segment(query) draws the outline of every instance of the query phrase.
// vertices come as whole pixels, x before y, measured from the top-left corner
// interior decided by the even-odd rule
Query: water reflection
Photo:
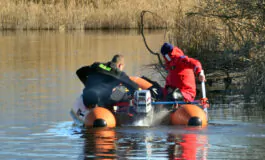
[[[87,129],[89,130],[85,130],[83,135],[82,138],[84,138],[84,144],[83,153],[84,151],[83,158],[84,160],[93,158],[108,159],[113,159],[117,158],[116,149],[117,151],[116,142],[116,134],[115,130],[109,129]]]
[[[207,159],[207,155],[209,145],[208,144],[208,137],[209,136],[196,133],[194,133],[192,132],[194,131],[182,134],[177,134],[169,133],[168,136],[168,141],[174,143],[173,145],[169,145],[168,152],[169,150],[169,155],[170,159],[178,159],[176,160],[184,159],[193,160],[200,159],[204,160]],[[186,130],[193,130],[196,132],[199,128],[186,128]]]
[[[215,116],[210,118],[216,120],[229,120],[230,122],[234,121],[235,125],[236,124],[244,122],[261,123],[264,123],[265,121],[265,112],[263,108],[253,105],[247,107],[243,107],[239,105],[230,106],[228,105],[220,105],[216,104],[218,105],[212,105],[211,113],[211,115],[213,115]]]
[[[84,138],[84,143],[83,154],[79,159],[89,159],[93,158],[106,159],[115,159],[119,158],[130,159],[185,159],[193,160],[198,159],[207,159],[208,145],[208,139],[207,135],[203,135],[191,132],[187,130],[185,131],[189,133],[177,133],[171,132],[167,133],[166,130],[170,130],[170,128],[164,128],[162,132],[160,130],[152,129],[149,131],[145,128],[139,128],[127,128],[123,130],[107,129],[89,129],[84,132],[82,138]]]

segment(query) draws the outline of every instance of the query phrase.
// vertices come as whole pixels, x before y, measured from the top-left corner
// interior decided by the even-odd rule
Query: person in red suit
[[[169,43],[164,43],[161,48],[161,53],[163,56],[165,60],[165,67],[168,72],[166,79],[165,87],[163,92],[167,100],[182,100],[187,101],[189,102],[194,101],[196,94],[196,90],[195,75],[198,76],[199,80],[202,81],[206,81],[205,76],[206,75],[202,74],[201,75],[202,67],[201,63],[197,60],[184,55],[183,51],[177,47]]]

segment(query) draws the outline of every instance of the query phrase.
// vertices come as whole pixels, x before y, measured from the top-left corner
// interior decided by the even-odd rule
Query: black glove
[[[150,90],[152,98],[158,101],[158,100],[162,100],[163,98],[163,93],[162,88],[159,83],[156,82],[149,79],[149,78],[143,76],[140,78],[142,78],[151,83],[153,85],[149,88],[147,89]]]
[[[167,98],[167,100],[174,101],[183,100],[184,97],[183,96],[181,92],[178,88],[177,88],[172,91],[173,92],[168,93]]]

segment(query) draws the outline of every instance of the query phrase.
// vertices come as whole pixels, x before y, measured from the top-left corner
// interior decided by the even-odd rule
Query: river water
[[[0,32],[0,145],[0,160],[27,160],[32,159],[36,160],[47,159],[51,160],[64,159],[158,159],[262,159],[265,155],[265,112],[254,103],[245,105],[238,100],[239,95],[230,95],[224,94],[223,97],[230,97],[230,101],[225,104],[212,104],[209,110],[209,126],[201,128],[178,126],[133,127],[125,126],[112,129],[98,129],[86,130],[73,126],[69,112],[76,98],[81,93],[82,85],[74,74],[77,68],[98,61],[104,62],[110,60],[114,54],[120,53],[124,55],[126,60],[126,70],[128,74],[137,76],[146,75],[157,80],[160,75],[144,65],[156,62],[156,57],[148,53],[140,35],[135,31],[108,32],[104,31],[85,31],[61,32],[45,31],[41,32],[11,31]],[[159,32],[147,33],[147,40],[150,46],[154,51],[158,51],[164,40],[163,34]],[[236,100],[233,104],[233,96]]]

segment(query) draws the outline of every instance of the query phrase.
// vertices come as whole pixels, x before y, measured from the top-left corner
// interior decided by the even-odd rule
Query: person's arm
[[[179,57],[175,60],[182,62],[181,63],[179,63],[185,67],[193,69],[195,74],[197,75],[201,72],[202,68],[202,67],[201,63],[197,60],[193,58],[188,58],[190,57],[184,55]]]
[[[87,74],[88,76],[87,72],[88,73],[90,69],[90,66],[86,66],[79,68],[76,72],[76,74],[82,83],[85,85],[86,79],[87,81]]]
[[[194,73],[198,76],[200,81],[207,81],[205,80],[205,76],[204,74],[200,74],[202,70],[202,66],[200,62],[197,60],[193,58],[188,58],[190,57],[184,55],[179,58],[183,65],[185,65],[185,66],[190,68],[194,70]]]
[[[133,93],[134,91],[138,90],[139,86],[129,78],[129,77],[125,72],[121,72],[120,79],[125,86]]]

